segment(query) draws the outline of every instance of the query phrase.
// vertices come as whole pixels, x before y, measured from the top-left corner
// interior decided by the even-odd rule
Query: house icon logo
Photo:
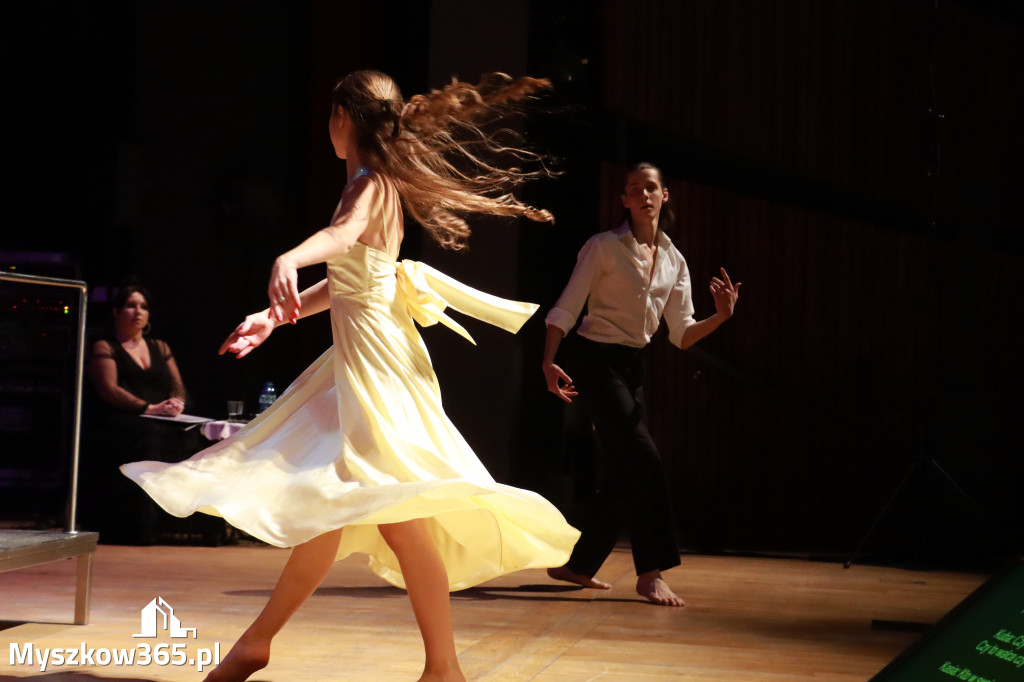
[[[156,637],[159,629],[168,631],[171,638],[187,638],[190,631],[193,638],[197,638],[197,628],[182,628],[180,621],[174,614],[173,609],[163,598],[158,596],[141,610],[141,633],[131,635],[136,638]],[[162,628],[159,622],[162,615]]]

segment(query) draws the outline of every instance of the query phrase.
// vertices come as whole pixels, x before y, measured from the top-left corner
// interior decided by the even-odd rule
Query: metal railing
[[[81,413],[83,386],[87,299],[87,285],[84,281],[47,277],[0,271],[0,281],[4,281],[79,289],[79,308],[76,350],[77,358],[75,380],[74,413],[73,425],[69,500],[66,527],[67,533],[76,533],[77,496],[78,488],[79,458],[81,427]]]

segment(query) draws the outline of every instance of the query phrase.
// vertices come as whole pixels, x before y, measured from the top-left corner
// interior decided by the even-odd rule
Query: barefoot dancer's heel
[[[637,593],[656,605],[676,607],[685,606],[685,602],[682,598],[675,594],[663,579],[659,570],[638,576],[636,587]]]
[[[611,584],[600,581],[595,578],[574,572],[565,566],[554,568],[548,568],[547,573],[550,578],[576,584],[586,588],[601,589],[611,589]]]
[[[265,645],[243,642],[244,635],[232,648],[223,661],[205,678],[203,682],[242,682],[250,677],[255,672],[267,666],[269,662],[269,645]]]

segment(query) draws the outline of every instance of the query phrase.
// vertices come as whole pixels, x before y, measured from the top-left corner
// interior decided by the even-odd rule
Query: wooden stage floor
[[[540,569],[520,572],[453,595],[457,645],[467,678],[475,681],[602,682],[665,682],[672,680],[739,682],[864,682],[910,644],[918,634],[872,629],[872,620],[933,623],[987,579],[985,575],[913,571],[858,565],[846,570],[840,565],[799,560],[690,556],[666,578],[689,603],[683,610],[651,606],[637,598],[629,553],[616,550],[598,576],[615,585],[608,593],[552,583]],[[90,624],[72,626],[75,563],[62,561],[0,574],[0,679],[94,682],[101,680],[200,680],[194,665],[47,667],[10,662],[11,643],[43,649],[134,649],[142,643],[186,643],[180,661],[218,643],[223,654],[264,603],[288,554],[287,550],[243,545],[216,548],[100,546],[95,556]],[[357,557],[336,564],[326,581],[275,641],[271,665],[253,678],[268,681],[413,681],[421,670],[422,650],[405,593],[378,580]],[[164,631],[155,639],[139,639],[142,608],[159,595],[170,605],[183,628],[197,627],[197,639],[170,639]]]

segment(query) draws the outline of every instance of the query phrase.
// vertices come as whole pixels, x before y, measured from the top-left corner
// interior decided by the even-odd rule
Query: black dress
[[[118,386],[149,403],[158,403],[170,397],[175,387],[167,362],[173,357],[166,343],[149,338],[144,339],[148,347],[150,358],[150,367],[146,369],[139,365],[117,340],[112,338],[107,340],[112,351],[110,356],[117,366]]]
[[[83,445],[79,468],[80,476],[79,497],[83,529],[100,531],[100,542],[118,544],[151,544],[157,541],[159,533],[172,530],[173,519],[165,514],[133,483],[121,474],[117,467],[127,462],[146,460],[169,462],[182,461],[210,444],[197,428],[187,429],[180,424],[141,416],[134,404],[121,406],[104,401],[93,386],[86,396],[83,425]],[[145,338],[151,360],[149,368],[142,368],[115,338],[106,338],[111,350],[110,355],[92,357],[110,357],[116,364],[118,386],[148,403],[158,403],[184,391],[175,383],[167,362],[173,357],[167,344],[150,338]]]

